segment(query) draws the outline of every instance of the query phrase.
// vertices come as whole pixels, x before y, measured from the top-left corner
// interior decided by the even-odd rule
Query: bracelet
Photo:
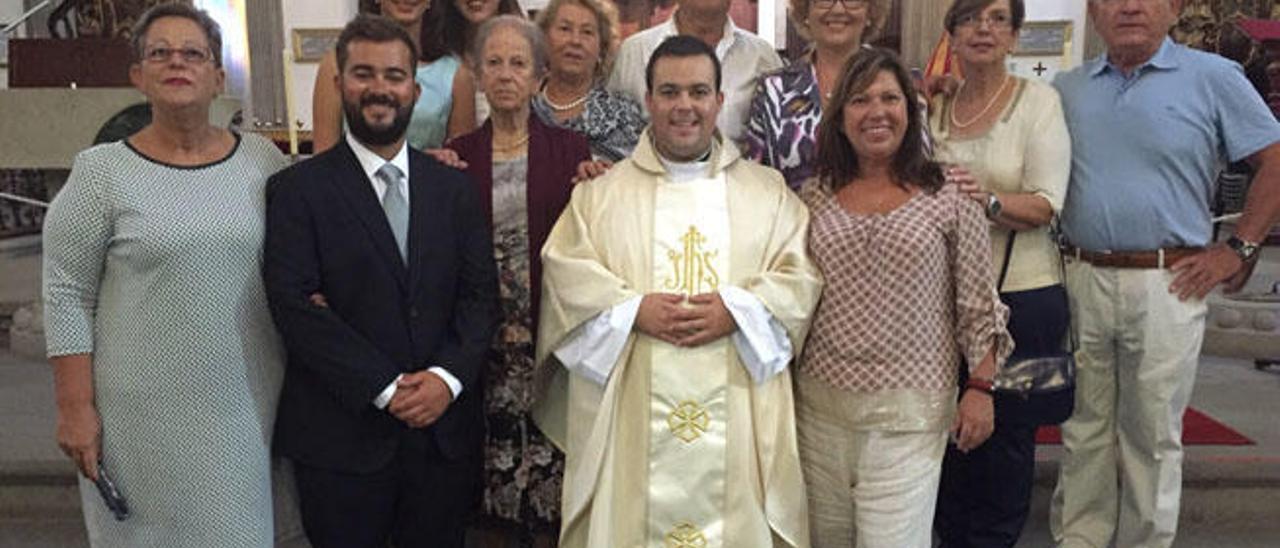
[[[975,376],[968,379],[965,384],[965,389],[972,389],[980,391],[989,395],[994,395],[994,385],[992,380]]]

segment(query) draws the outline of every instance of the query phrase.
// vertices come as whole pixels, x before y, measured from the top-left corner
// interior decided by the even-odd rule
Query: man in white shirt
[[[613,66],[607,89],[627,94],[638,102],[645,103],[645,68],[653,52],[666,38],[676,35],[688,35],[699,39],[712,48],[723,69],[723,81],[720,89],[724,94],[724,103],[717,125],[726,140],[736,143],[745,138],[745,126],[756,80],[759,75],[783,66],[782,59],[767,41],[736,26],[728,16],[731,0],[679,0],[679,7],[666,22],[630,36],[621,46]]]
[[[264,279],[273,316],[289,354],[276,423],[275,448],[294,462],[303,526],[314,547],[386,547],[463,547],[467,516],[478,493],[483,429],[480,375],[498,318],[496,271],[489,232],[474,189],[465,177],[406,145],[405,131],[420,91],[413,77],[417,58],[412,38],[400,27],[386,18],[360,16],[348,25],[338,40],[339,87],[349,135],[334,148],[274,175],[268,183]]]
[[[633,154],[599,179],[579,185],[543,249],[544,287],[537,355],[541,370],[554,378],[534,413],[545,433],[566,451],[561,546],[728,546],[743,548],[808,545],[806,504],[800,472],[788,365],[799,352],[822,284],[804,249],[809,213],[776,171],[740,157],[738,149],[715,137],[715,121],[723,103],[716,52],[696,38],[676,35],[655,49],[647,69],[650,85],[646,100],[652,119]]]

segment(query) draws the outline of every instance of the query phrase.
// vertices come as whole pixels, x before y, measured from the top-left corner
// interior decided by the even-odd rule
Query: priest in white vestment
[[[541,427],[567,453],[561,547],[808,547],[806,501],[797,448],[789,364],[799,353],[822,285],[805,249],[809,213],[778,172],[747,160],[716,134],[716,119],[723,101],[715,52],[698,40],[681,35],[665,41],[650,58],[647,103],[652,119],[633,155],[596,180],[579,185],[542,251],[544,288],[537,354],[548,385],[535,411]]]

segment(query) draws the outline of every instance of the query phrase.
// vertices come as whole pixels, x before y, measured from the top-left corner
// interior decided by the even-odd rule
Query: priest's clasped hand
[[[686,300],[683,295],[663,293],[648,294],[642,298],[635,321],[635,327],[638,331],[673,345],[688,347],[700,346],[733,333],[737,328],[736,323],[726,307],[719,293],[712,292],[692,296]]]

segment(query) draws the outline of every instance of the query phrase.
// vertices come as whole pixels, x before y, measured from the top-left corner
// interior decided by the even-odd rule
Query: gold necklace
[[[495,141],[491,145],[492,151],[496,153],[505,153],[514,151],[524,146],[529,140],[529,135],[526,131],[522,136],[512,143],[500,145]]]
[[[962,82],[956,93],[956,100],[952,106],[950,114],[950,119],[954,127],[961,129],[971,126],[987,114],[1003,93],[1004,89],[1011,80],[1011,76],[1006,74],[1000,86],[980,112],[974,117],[967,122],[962,123],[956,116],[959,104],[959,98],[964,88],[966,82]]]

